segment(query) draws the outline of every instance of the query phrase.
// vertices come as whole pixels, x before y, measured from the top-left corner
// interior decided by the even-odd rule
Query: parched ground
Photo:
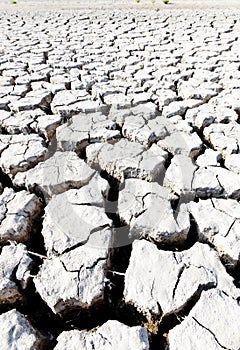
[[[205,10],[212,9],[239,9],[240,5],[238,0],[231,0],[229,1],[221,0],[170,0],[167,5],[163,4],[161,0],[156,0],[154,4],[149,0],[142,0],[138,3],[134,0],[123,0],[119,1],[111,0],[100,0],[94,1],[92,0],[87,2],[83,0],[72,0],[67,2],[62,0],[55,0],[51,1],[43,0],[44,1],[36,0],[18,0],[14,7],[16,9],[30,9],[45,10],[52,9],[56,10],[67,9],[86,9],[84,10],[93,9],[93,10],[100,9],[134,9],[138,10],[145,9],[166,9],[170,10],[175,9],[201,9]],[[12,9],[13,7],[8,0],[2,0],[1,3],[2,8]]]
[[[240,6],[237,1],[170,1],[169,5],[142,0],[140,4],[128,1],[97,1],[89,3],[81,1],[19,1],[15,5],[2,1],[0,16],[0,325],[0,349],[109,350],[239,350],[240,288],[240,143]]]

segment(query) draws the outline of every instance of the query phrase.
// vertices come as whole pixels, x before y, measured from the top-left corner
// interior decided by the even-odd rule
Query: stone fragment
[[[227,154],[225,158],[225,163],[224,163],[226,168],[238,174],[240,174],[240,155],[239,153],[237,154]]]
[[[129,108],[124,107],[126,106],[116,105],[117,104],[112,105],[108,115],[109,119],[110,119],[115,122],[122,127],[126,118],[129,117],[134,116],[140,117],[149,122],[151,119],[155,119],[159,114],[158,110],[157,112],[157,107],[154,103],[150,102],[146,102],[148,103],[140,104],[139,105]]]
[[[57,152],[53,156],[42,162],[33,168],[23,173],[18,173],[13,180],[14,184],[20,187],[25,186],[28,190],[35,191],[33,190],[39,191],[45,195],[50,196],[64,192],[71,188],[79,188],[88,183],[95,173],[88,165],[73,152]]]
[[[65,124],[57,128],[56,135],[59,150],[70,151],[74,150],[78,153],[84,149],[91,143],[107,141],[112,142],[120,138],[120,134],[119,130],[116,130],[116,124],[112,121],[108,120],[104,114],[100,113],[93,113],[87,114],[82,113],[72,117],[72,120],[67,124]]]
[[[191,108],[197,107],[202,104],[202,101],[201,100],[193,99],[185,99],[187,100],[179,101],[174,101],[172,102],[168,105],[163,107],[162,113],[163,115],[164,116],[169,118],[175,115],[177,115],[184,116],[187,110]]]
[[[209,101],[212,97],[217,95],[222,89],[221,85],[211,82],[200,82],[199,80],[192,78],[191,78],[187,81],[181,81],[178,85],[178,95],[184,99],[199,99],[203,101],[205,103]]]
[[[188,207],[195,220],[198,234],[200,241],[204,242],[208,242],[214,245],[220,254],[230,259],[233,266],[237,264],[240,256],[239,229],[240,229],[240,206],[237,201],[230,199],[214,199],[201,200],[197,203],[193,202],[189,203]]]
[[[96,174],[89,183],[80,189],[72,189],[53,197],[45,208],[45,217],[44,217],[42,234],[44,238],[45,246],[50,255],[55,252],[60,254],[65,251],[68,250],[77,245],[86,243],[93,232],[109,229],[111,226],[111,221],[107,216],[104,209],[105,197],[107,196],[109,188],[108,182]]]
[[[228,295],[224,291],[217,289],[207,291],[204,291],[196,305],[194,306],[189,315],[185,318],[181,324],[170,330],[168,338],[169,346],[169,350],[179,350],[183,349],[190,350],[194,349],[198,350],[207,349],[219,350],[224,349],[239,349],[240,339],[238,328],[238,322],[240,315],[240,308],[239,303],[235,299]]]
[[[10,102],[9,98],[4,96],[5,97],[0,97],[0,109],[2,110],[6,109],[4,110],[9,110],[8,107],[9,102]]]
[[[161,80],[163,78],[167,76],[170,76],[180,73],[179,68],[170,66],[168,67],[162,67],[158,69],[157,70],[157,71],[153,73],[153,75],[157,80]]]
[[[215,114],[214,108],[208,104],[203,104],[203,105],[187,110],[185,117],[185,119],[191,122],[192,124],[200,129],[210,125],[214,122],[216,117]]]
[[[70,87],[71,77],[69,74],[65,74],[61,75],[55,75],[50,78],[50,83],[57,84],[64,84],[66,89]]]
[[[131,327],[124,325],[124,324],[114,320],[109,320],[100,327],[98,328],[96,332],[87,332],[75,330],[62,332],[57,339],[58,344],[55,346],[54,350],[66,350],[73,349],[76,347],[79,349],[87,349],[91,347],[95,349],[108,350],[128,350],[132,349],[137,350],[149,350],[149,345],[147,331],[145,328],[139,326]]]
[[[185,155],[177,154],[172,158],[171,163],[167,169],[164,178],[163,182],[163,186],[168,188],[172,191],[181,196],[181,203],[185,203],[194,198],[194,195],[192,189],[192,180],[195,172],[197,168],[194,164],[191,158]]]
[[[128,95],[130,96],[128,97],[133,99],[129,101],[131,101],[133,105],[141,104],[149,102],[152,100],[152,95],[153,97],[152,93],[148,92],[141,92],[139,93],[133,93],[132,95]],[[127,103],[126,104],[127,106]]]
[[[197,85],[197,82],[201,83],[204,82],[208,82],[212,83],[213,82],[217,82],[219,79],[219,74],[208,69],[197,69],[196,71],[195,69],[193,76],[193,80],[195,80]]]
[[[23,84],[19,85],[15,85],[12,91],[11,90],[11,95],[13,96],[17,96],[19,99],[25,96],[29,91],[30,90],[29,85]]]
[[[210,149],[206,149],[204,153],[204,154],[198,156],[198,157],[196,160],[196,165],[200,167],[213,166],[220,166],[219,160],[220,162],[221,158],[221,152]]]
[[[164,168],[164,164],[167,157],[167,153],[154,144],[147,150],[138,143],[129,141],[125,139],[122,139],[113,145],[108,143],[96,144],[89,145],[86,149],[87,160],[90,165],[96,165],[98,166],[112,176],[122,181],[125,178],[137,178],[144,179],[148,181],[154,181],[162,172]]]
[[[44,89],[40,89],[36,91],[30,91],[30,92],[26,94],[26,96],[20,99],[12,101],[9,105],[9,107],[13,112],[17,112],[29,110],[36,109],[36,108],[47,109],[51,100],[51,94],[48,90]]]
[[[133,249],[131,255],[130,262],[125,275],[124,297],[126,302],[132,304],[144,313],[153,314],[160,314],[162,317],[173,312],[180,311],[183,306],[194,297],[200,294],[202,291],[217,287],[233,297],[237,298],[239,294],[238,289],[234,286],[232,277],[228,275],[216,252],[206,244],[196,243],[191,249],[181,252],[177,252],[158,250],[154,244],[143,240],[140,241],[136,240],[133,244]]]
[[[45,146],[44,141],[40,136],[32,134],[28,135],[20,134],[22,135],[1,135],[0,140],[0,155],[1,153],[0,165],[7,174],[14,175],[18,172],[26,171],[34,166],[39,162],[42,161],[47,150]]]
[[[40,214],[41,210],[41,204],[38,198],[33,194],[31,194],[26,191],[15,192],[9,188],[5,188],[3,192],[0,197],[0,242],[3,244],[7,243],[8,240],[12,240],[18,242],[24,242],[28,240],[30,235],[31,229],[34,223],[34,219]]]
[[[21,313],[14,309],[0,315],[0,323],[5,327],[1,327],[0,334],[0,348],[5,350],[22,349],[20,350],[27,349],[41,350],[46,340],[39,332],[35,330],[26,318]]]
[[[190,133],[184,132],[181,130],[173,130],[170,134],[163,139],[157,142],[158,146],[162,148],[175,155],[177,154],[181,154],[186,156],[193,157],[192,158],[198,155],[201,150],[202,146],[202,142],[198,135],[194,132]]]
[[[89,94],[84,90],[76,91],[65,90],[57,92],[52,101],[51,106],[53,113],[58,113],[61,111],[61,107],[65,105],[66,106],[68,106],[80,101],[88,99]]]
[[[172,102],[177,100],[177,96],[176,92],[173,91],[169,89],[160,89],[156,91],[156,94],[158,97],[159,108],[161,109],[165,106],[169,105]]]
[[[31,111],[23,111],[16,113],[13,112],[9,113],[8,117],[4,119],[3,123],[2,121],[2,126],[8,133],[12,134],[27,133],[31,133],[31,128],[32,130],[31,124],[39,117],[43,115],[47,115],[39,108]]]
[[[208,166],[206,167],[200,167],[194,174],[192,185],[192,190],[197,193],[195,194],[201,198],[214,197],[218,197],[238,199],[240,198],[240,179],[239,175],[228,170],[220,167],[212,166]]]
[[[169,130],[169,134],[180,131],[185,133],[187,134],[191,134],[195,131],[194,130],[190,122],[186,120],[185,120],[180,116],[179,115],[175,115],[174,117],[168,118],[165,117],[165,120],[169,122],[168,123],[167,126]]]
[[[61,117],[58,115],[49,115],[44,112],[40,109],[35,109],[30,111],[25,111],[14,113],[9,114],[8,118],[5,118],[3,122],[2,121],[2,126],[8,133],[12,134],[27,133],[29,134],[34,131],[39,133],[39,134],[44,136],[47,140],[51,140],[52,137],[56,129],[61,123]]]
[[[213,123],[228,123],[237,121],[238,117],[237,113],[232,109],[228,107],[220,106],[216,106],[208,103],[191,109],[187,110],[186,115],[186,120],[188,120],[191,122],[199,129],[204,128],[212,124]]]
[[[18,286],[20,283],[21,288],[25,289],[27,285],[29,280],[32,261],[28,254],[26,247],[22,243],[16,244],[12,242],[10,245],[3,247],[0,257],[0,299],[1,303],[12,304],[18,301],[22,300],[22,296],[20,288]],[[16,284],[15,279],[17,282]]]
[[[142,101],[140,97],[140,101],[137,100],[136,95],[134,96],[135,98],[134,98],[129,95],[126,96],[124,93],[116,93],[112,92],[114,93],[106,94],[105,97],[103,93],[103,100],[106,105],[111,105],[116,104],[122,106],[131,106],[132,101],[135,103],[140,102]],[[135,101],[133,100],[135,99]]]
[[[11,112],[3,110],[1,110],[0,115],[0,121],[1,129],[2,129],[4,121],[10,117],[11,116]]]
[[[0,79],[0,86],[7,86],[12,85],[14,84],[14,80],[13,77],[7,77],[1,76]]]
[[[212,99],[211,102],[213,105],[224,106],[230,108],[232,108],[235,112],[239,113],[240,111],[240,102],[239,89],[239,85],[238,88],[234,89],[223,90],[220,94]]]
[[[180,243],[186,240],[188,232],[190,227],[189,216],[185,206],[181,206],[177,215],[175,215],[171,207],[170,200],[172,196],[169,191],[156,183],[149,183],[145,181],[137,179],[127,179],[124,184],[124,188],[119,192],[118,211],[121,220],[122,220],[130,226],[129,234],[130,238],[139,238],[147,237],[159,243],[165,244]]]
[[[168,135],[167,124],[163,117],[160,116],[153,119],[148,120],[144,115],[131,115],[126,117],[122,128],[122,132],[123,136],[134,142],[138,142],[146,146],[150,145],[154,142],[164,138]]]
[[[69,250],[59,256],[53,256],[49,259],[45,260],[41,267],[39,272],[34,279],[34,283],[38,292],[54,313],[59,313],[63,314],[68,312],[75,308],[83,308],[88,309],[103,301],[106,278],[105,274],[109,264],[109,249],[111,245],[112,235],[111,231],[109,227],[96,227],[89,235],[86,241],[87,243],[80,246],[73,247]],[[76,222],[75,225],[81,224],[80,222]],[[58,237],[59,240],[63,237]]]
[[[213,124],[208,127],[207,126],[204,130],[204,135],[207,140],[211,143],[214,149],[221,152],[225,159],[226,155],[234,153],[238,153],[239,146],[240,130],[240,125],[236,122],[231,122],[233,123],[225,124]]]
[[[38,274],[34,279],[35,286],[43,299],[54,312],[63,314],[70,311],[73,308],[88,308],[102,302],[104,295],[105,279],[105,275],[109,262],[109,249],[112,243],[112,223],[105,213],[104,204],[104,197],[108,192],[109,186],[106,180],[102,179],[99,175],[95,175],[92,179],[89,184],[78,190],[70,190],[53,197],[45,209],[45,215],[42,232],[49,259],[45,260]]]
[[[51,104],[51,109],[54,114],[59,114],[63,117],[70,117],[73,115],[81,112],[86,113],[90,113],[99,112],[105,108],[102,103],[98,101],[94,101],[90,99],[89,93],[85,90],[65,90],[63,91],[59,91],[54,97]]]
[[[44,136],[48,141],[50,141],[54,135],[57,128],[62,122],[62,120],[61,116],[56,114],[55,115],[51,115],[50,114],[42,116],[41,116],[37,119],[36,123],[33,123],[33,126],[39,134]]]
[[[0,84],[0,99],[1,99],[10,94],[13,93],[14,87],[13,85],[5,86],[1,86]]]

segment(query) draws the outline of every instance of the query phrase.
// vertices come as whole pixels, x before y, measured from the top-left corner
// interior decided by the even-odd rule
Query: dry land
[[[240,316],[240,103],[240,1],[170,1],[169,5],[142,0],[140,4],[128,1],[96,1],[88,3],[84,1],[19,1],[14,5],[2,0],[0,18],[0,323],[0,349],[94,350],[240,350],[239,320]]]

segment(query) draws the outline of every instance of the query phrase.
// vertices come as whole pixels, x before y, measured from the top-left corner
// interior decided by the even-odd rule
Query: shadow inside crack
[[[209,283],[205,285],[200,285],[197,291],[193,294],[191,298],[184,303],[179,309],[169,313],[163,316],[159,323],[158,330],[156,334],[151,334],[151,345],[150,350],[169,350],[168,341],[167,337],[170,330],[181,323],[189,314],[190,312],[200,299],[202,292],[215,288],[215,286],[213,283]]]

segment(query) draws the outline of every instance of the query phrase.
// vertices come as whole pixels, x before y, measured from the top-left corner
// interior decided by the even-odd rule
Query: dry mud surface
[[[20,0],[14,8],[4,1],[0,18],[0,304],[0,349],[111,350],[240,350],[239,322],[240,318],[240,270],[239,266],[240,234],[240,20],[236,2],[232,1],[227,9],[224,1],[192,2],[172,3],[166,11],[162,4],[150,5],[143,1],[139,6],[120,4],[114,7],[113,2],[97,2],[88,6],[79,0],[67,5],[62,2],[40,3]]]
[[[169,10],[178,9],[193,9],[191,10],[200,9],[206,10],[213,9],[231,9],[235,10],[240,8],[240,4],[238,0],[170,0],[167,6],[161,2],[163,0],[156,0],[153,4],[151,0],[142,0],[138,3],[134,0],[122,0],[118,1],[114,0],[92,0],[88,1],[82,0],[70,0],[67,2],[63,0],[16,0],[16,3],[13,7],[10,0],[1,0],[1,8],[11,10],[22,10],[31,10],[35,9],[39,11],[45,11],[50,9],[57,10],[65,10],[70,9],[79,10],[97,10],[124,9],[148,10],[150,9],[154,10],[158,9],[162,10],[165,9]]]

